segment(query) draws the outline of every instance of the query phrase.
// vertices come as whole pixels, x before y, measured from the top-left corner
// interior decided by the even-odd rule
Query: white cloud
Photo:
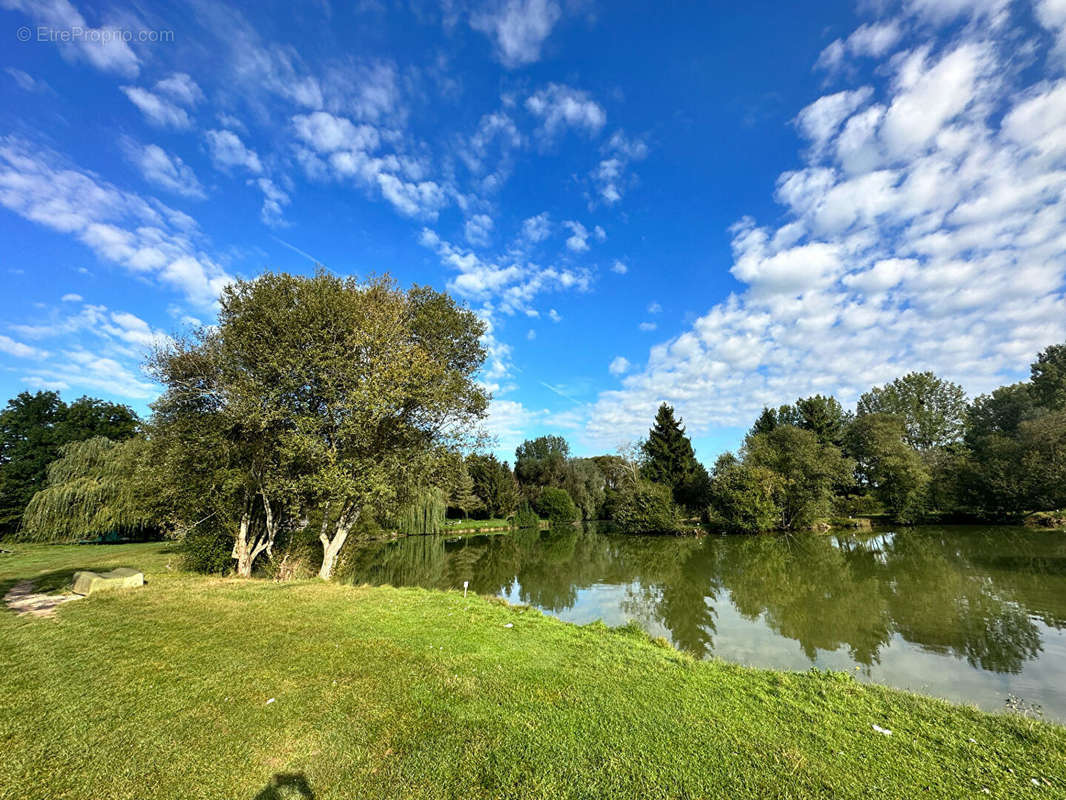
[[[522,236],[527,242],[534,243],[538,243],[545,240],[551,233],[551,224],[548,212],[542,212],[542,213],[524,220],[522,226]]]
[[[295,116],[292,121],[298,138],[310,148],[299,151],[298,157],[310,177],[321,179],[354,180],[364,187],[377,192],[404,216],[432,220],[447,203],[449,194],[446,187],[426,177],[428,167],[421,160],[398,154],[377,154],[383,139],[378,130],[368,125],[356,125],[346,118],[323,112]]]
[[[1053,34],[1056,39],[1055,51],[1059,57],[1066,57],[1066,0],[1037,0],[1035,7],[1036,16],[1041,25]]]
[[[889,53],[900,40],[903,33],[899,20],[890,20],[883,22],[865,24],[858,28],[845,40],[837,39],[823,50],[815,66],[832,72],[841,67],[847,55],[859,57],[880,58]]]
[[[111,24],[90,25],[78,10],[67,0],[0,0],[0,7],[20,11],[29,16],[34,25],[59,31],[70,31],[81,28],[82,35],[66,41],[55,41],[62,56],[68,60],[85,62],[100,70],[119,74],[128,77],[136,76],[139,71],[140,60],[126,41],[120,28]]]
[[[132,103],[142,112],[148,121],[157,126],[182,130],[191,128],[193,122],[186,110],[150,91],[137,86],[122,86],[121,89]]]
[[[629,139],[620,129],[614,133],[602,149],[604,156],[592,174],[600,198],[609,205],[613,205],[621,200],[624,192],[633,181],[632,177],[627,173],[631,162],[644,159],[648,152],[648,147],[642,139]]]
[[[625,357],[617,356],[611,362],[608,368],[610,374],[616,376],[620,376],[628,372],[631,366],[630,362]]]
[[[47,353],[38,349],[15,340],[5,335],[0,335],[0,352],[8,354],[20,358],[40,358],[45,357]]]
[[[536,331],[533,329],[529,329],[526,335],[526,338],[528,341],[532,341],[536,339]]]
[[[419,238],[420,244],[436,252],[443,265],[456,271],[457,275],[448,281],[448,289],[474,301],[490,304],[490,310],[509,315],[522,312],[533,317],[531,303],[537,295],[547,291],[587,291],[591,283],[591,275],[588,271],[568,268],[544,267],[511,254],[507,258],[493,261],[482,259],[473,252],[441,239],[434,231],[424,227]],[[554,322],[562,318],[552,308],[548,315]]]
[[[27,92],[36,93],[51,93],[52,91],[50,86],[42,80],[34,77],[22,70],[12,67],[6,67],[4,71],[8,74],[19,88]]]
[[[619,274],[623,275],[627,274],[628,270],[628,266],[624,262],[620,260],[615,260],[611,267],[611,271]]]
[[[259,174],[264,170],[256,152],[246,147],[238,135],[228,130],[212,130],[205,131],[205,137],[212,160],[218,168],[225,170],[235,167],[245,169],[254,174]]]
[[[122,141],[122,148],[128,158],[140,171],[146,180],[176,194],[196,199],[206,198],[206,193],[192,169],[178,157],[169,154],[159,146],[154,144],[141,145],[128,138]]]
[[[505,0],[492,3],[486,10],[471,14],[470,23],[473,28],[486,34],[493,40],[498,58],[505,67],[514,68],[526,65],[539,60],[543,44],[561,16],[561,9],[555,0]]]
[[[81,295],[74,293],[67,293],[62,296],[61,299],[62,302],[80,302],[84,299]]]
[[[193,107],[204,99],[203,92],[195,81],[186,73],[176,72],[156,83],[154,87],[156,93],[166,96],[179,105],[186,107]]]
[[[543,135],[549,138],[561,133],[565,128],[572,128],[590,135],[598,133],[606,123],[606,111],[590,97],[588,93],[568,86],[552,83],[527,98],[525,106],[528,111],[540,120],[540,129]]]
[[[562,317],[557,311],[553,308],[549,310],[548,315],[549,318],[552,322],[557,323],[561,322]]]
[[[891,58],[888,44],[875,75],[879,86],[824,97],[800,113],[796,124],[812,144],[801,166],[780,176],[775,196],[784,208],[783,222],[765,226],[745,217],[733,227],[734,275],[745,288],[709,309],[681,334],[651,347],[645,369],[625,375],[619,390],[603,392],[587,413],[589,440],[608,445],[645,431],[659,401],[673,402],[696,436],[716,426],[747,427],[760,409],[816,392],[833,393],[850,405],[862,391],[913,369],[931,369],[977,393],[1025,376],[1028,363],[1043,346],[1066,339],[1066,135],[1066,79],[1025,84],[1029,75],[1016,60],[1018,31],[1010,29],[997,3],[980,3],[966,11],[947,1],[940,10],[912,1],[909,10],[933,22],[968,15],[972,23],[943,31],[920,29],[937,47],[916,40]]]
[[[472,245],[483,247],[488,245],[490,240],[493,227],[493,221],[491,217],[485,214],[476,214],[466,221],[464,227],[464,235],[468,242]]]
[[[263,195],[263,205],[261,209],[261,219],[266,225],[277,226],[283,224],[283,209],[291,202],[288,194],[280,189],[271,179],[264,177],[249,179],[248,183],[259,188]]]
[[[660,303],[656,301],[654,301],[649,304],[647,308],[647,312],[651,314],[656,314],[661,313],[662,307]]]
[[[639,330],[643,332],[651,332],[657,330],[657,323],[649,321],[644,321],[646,322],[641,322],[638,326]]]
[[[566,243],[567,248],[574,252],[578,253],[587,251],[589,248],[588,239],[591,237],[601,242],[606,240],[606,233],[603,228],[597,225],[591,232],[584,225],[577,221],[570,220],[563,223],[571,232],[571,236],[567,238]]]
[[[140,276],[155,276],[159,281],[180,291],[191,301],[202,306],[212,306],[222,287],[231,281],[225,271],[195,244],[200,235],[195,222],[186,215],[155,200],[124,191],[92,174],[68,165],[57,155],[16,137],[0,138],[0,204],[26,219],[61,233],[72,235],[95,252],[98,257],[118,264]]]

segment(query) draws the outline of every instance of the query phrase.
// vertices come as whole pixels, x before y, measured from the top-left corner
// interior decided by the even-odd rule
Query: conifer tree
[[[673,407],[663,403],[658,410],[654,424],[642,446],[644,461],[641,472],[645,479],[670,487],[675,501],[692,509],[706,504],[709,487],[709,478],[705,469],[697,460],[690,440],[680,420],[675,418]]]

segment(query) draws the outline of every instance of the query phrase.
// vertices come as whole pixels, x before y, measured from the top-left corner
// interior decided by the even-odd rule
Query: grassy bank
[[[1047,797],[1066,794],[1066,729],[1016,717],[989,714],[914,695],[863,685],[836,673],[787,674],[690,659],[635,632],[571,626],[526,610],[459,593],[208,578],[179,573],[164,544],[104,547],[21,548],[17,555],[0,555],[0,589],[26,577],[54,586],[79,567],[143,566],[147,587],[68,603],[51,619],[0,617],[0,798],[262,798],[311,796],[269,792],[273,779],[309,789],[317,800],[347,797],[987,797]]]

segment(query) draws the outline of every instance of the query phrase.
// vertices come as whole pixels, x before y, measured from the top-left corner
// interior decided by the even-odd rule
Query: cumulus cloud
[[[470,21],[471,27],[489,36],[493,41],[497,57],[504,66],[512,69],[538,61],[545,41],[562,14],[559,4],[553,0],[507,0],[503,2],[490,3],[489,7],[471,14]]]
[[[785,209],[782,222],[766,226],[746,217],[731,228],[734,275],[746,288],[708,310],[680,335],[651,347],[645,369],[625,375],[621,389],[602,393],[588,413],[587,435],[603,447],[645,430],[659,401],[674,402],[696,436],[716,426],[747,426],[763,405],[776,405],[814,392],[833,393],[849,404],[865,389],[914,369],[932,369],[976,393],[1024,376],[1028,363],[1041,348],[1066,338],[1066,136],[1066,78],[1025,83],[1027,75],[1014,59],[1016,37],[993,1],[973,4],[911,2],[904,11],[934,25],[964,17],[981,24],[921,29],[926,40],[887,43],[860,28],[870,58],[881,52],[880,85],[827,95],[799,113],[796,125],[811,144],[799,167],[780,176],[774,197]],[[886,30],[907,28],[905,19],[883,20]]]
[[[493,227],[493,221],[491,217],[485,214],[476,214],[466,221],[464,227],[464,236],[471,245],[486,247],[490,240]]]
[[[587,291],[591,283],[591,274],[586,270],[540,266],[535,263],[512,256],[503,259],[489,260],[481,258],[473,252],[444,240],[435,232],[425,227],[420,234],[420,243],[437,254],[442,264],[457,273],[447,284],[449,289],[471,300],[491,304],[492,309],[507,315],[533,310],[531,304],[536,296],[547,291]],[[548,314],[554,322],[561,318],[553,308]]]
[[[448,200],[448,191],[441,184],[427,177],[428,167],[423,161],[402,154],[380,152],[384,138],[377,129],[367,124],[356,125],[349,119],[324,112],[315,112],[308,115],[296,115],[292,120],[297,137],[304,146],[297,155],[309,177],[326,180],[353,180],[372,191],[376,191],[403,215],[421,219],[434,219]]]
[[[630,362],[625,357],[617,356],[610,363],[608,369],[610,374],[616,376],[620,376],[628,372],[631,366]]]
[[[238,135],[230,130],[216,130],[212,129],[205,132],[204,136],[207,143],[209,152],[216,167],[225,171],[235,168],[241,168],[255,174],[261,173],[263,169],[260,159],[256,152],[246,147]]]
[[[525,104],[526,109],[540,121],[540,132],[547,138],[552,138],[569,127],[589,135],[596,135],[606,123],[606,112],[587,92],[564,85],[553,83],[529,96]]]
[[[623,275],[627,274],[628,270],[628,266],[624,262],[620,260],[615,260],[611,266],[611,271],[619,274]]]

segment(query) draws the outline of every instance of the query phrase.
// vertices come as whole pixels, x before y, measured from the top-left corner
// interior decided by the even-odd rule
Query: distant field
[[[992,715],[911,694],[862,685],[839,673],[782,673],[693,660],[633,630],[571,625],[486,598],[425,590],[359,587],[313,581],[282,583],[213,578],[180,573],[167,544],[69,547],[21,547],[16,555],[0,555],[0,586],[35,577],[54,587],[78,567],[139,566],[147,572],[146,587],[67,603],[54,619],[27,619],[0,612],[0,798],[307,798],[490,798],[843,797],[868,798],[1050,797],[1066,795],[1066,728],[1009,715]]]

